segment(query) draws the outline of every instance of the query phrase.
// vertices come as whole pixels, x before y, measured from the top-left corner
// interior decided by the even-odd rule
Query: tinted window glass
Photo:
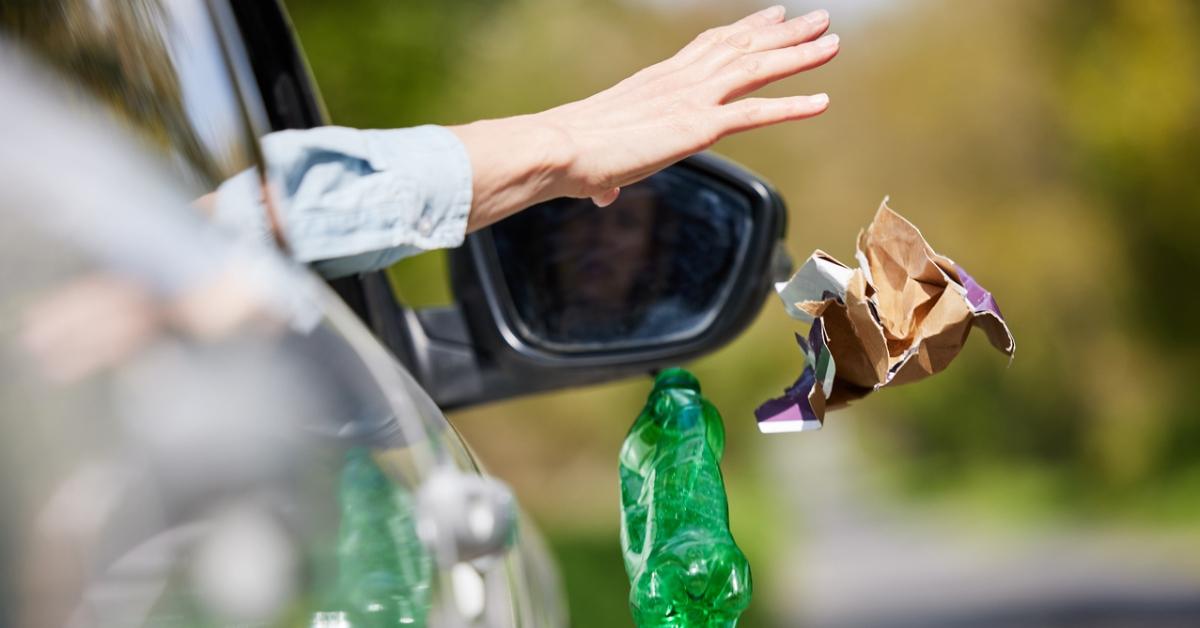
[[[532,208],[494,226],[493,232],[505,282],[513,301],[518,326],[532,341],[562,350],[587,350],[603,347],[647,345],[686,339],[704,331],[725,295],[736,262],[740,260],[751,221],[749,200],[730,189],[716,188],[683,169],[665,171],[623,190],[618,201],[608,208],[597,208],[587,199],[559,199]]]

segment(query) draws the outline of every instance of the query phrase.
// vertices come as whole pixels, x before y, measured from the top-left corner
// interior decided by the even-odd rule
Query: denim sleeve
[[[454,134],[443,127],[430,125],[397,130],[360,130],[334,126],[274,133],[261,139],[269,180],[281,192],[281,228],[296,260],[313,264],[315,269],[328,278],[383,268],[404,257],[428,250],[458,246],[463,240],[472,197],[472,174],[466,150]],[[219,187],[215,207],[216,221],[265,240],[271,237],[253,173],[243,173]]]

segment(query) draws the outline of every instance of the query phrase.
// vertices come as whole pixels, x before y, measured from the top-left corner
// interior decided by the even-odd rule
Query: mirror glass
[[[683,168],[671,168],[622,190],[619,200],[607,208],[597,208],[589,199],[557,199],[531,208],[495,225],[492,230],[503,278],[510,297],[516,326],[526,340],[559,351],[587,351],[625,347],[640,347],[686,340],[703,332],[721,308],[744,256],[752,226],[751,201],[743,194]]]

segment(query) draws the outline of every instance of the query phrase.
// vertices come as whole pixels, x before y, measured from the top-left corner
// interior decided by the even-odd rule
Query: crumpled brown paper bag
[[[825,409],[836,409],[879,388],[918,381],[946,368],[961,350],[972,327],[982,328],[995,348],[1012,357],[1016,344],[992,295],[953,261],[935,252],[914,225],[889,208],[885,198],[871,224],[859,234],[856,257],[860,267],[853,269],[818,249],[792,278],[776,287],[791,316],[814,324],[807,341],[796,336],[810,364],[797,382],[780,398],[767,401],[756,412],[761,430],[771,432],[815,429],[823,423]]]

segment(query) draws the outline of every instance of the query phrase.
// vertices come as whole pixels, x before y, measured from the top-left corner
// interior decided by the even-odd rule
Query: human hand
[[[475,195],[468,229],[483,227],[534,203],[561,196],[590,197],[601,207],[615,201],[621,186],[631,184],[734,133],[820,114],[830,103],[826,94],[772,98],[741,98],[770,83],[822,65],[838,54],[839,42],[837,35],[822,36],[829,27],[829,14],[823,10],[785,21],[783,7],[775,6],[755,13],[734,23],[705,31],[671,58],[644,69],[612,87],[586,99],[527,116],[480,122],[451,128],[465,143],[473,165]]]

